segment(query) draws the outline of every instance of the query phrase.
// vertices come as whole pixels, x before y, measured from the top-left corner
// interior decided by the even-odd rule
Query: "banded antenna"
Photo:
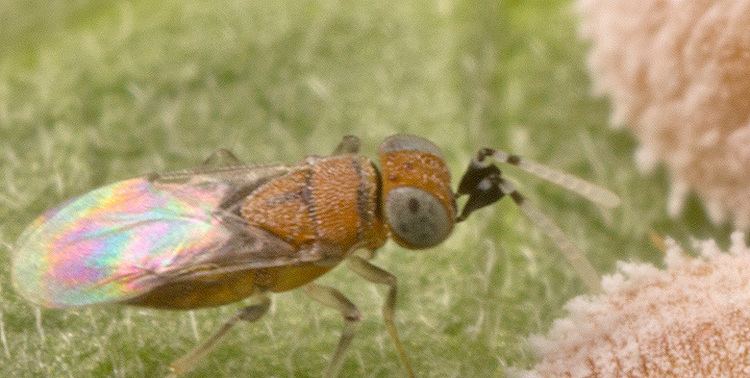
[[[479,151],[477,158],[473,161],[483,167],[491,163],[485,160],[489,156],[496,161],[509,164],[517,167],[540,178],[555,184],[581,196],[597,204],[606,208],[613,208],[619,206],[621,201],[617,195],[608,190],[577,177],[525,158],[499,150],[486,148]]]
[[[528,202],[524,196],[516,190],[512,183],[504,179],[500,170],[495,164],[496,162],[510,164],[579,195],[603,207],[612,208],[619,205],[620,199],[615,193],[577,177],[529,160],[498,150],[486,148],[480,150],[472,161],[459,184],[456,196],[468,195],[469,197],[455,222],[460,222],[466,219],[473,211],[491,204],[506,196],[510,197],[532,223],[552,240],[580,277],[593,293],[601,290],[599,275],[587,259],[584,253],[570,240],[556,223],[539,209]]]

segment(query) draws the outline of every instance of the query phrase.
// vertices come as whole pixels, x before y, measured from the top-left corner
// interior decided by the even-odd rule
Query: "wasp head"
[[[439,148],[426,139],[409,135],[396,135],[388,138],[381,144],[379,151],[381,165],[383,214],[394,241],[404,247],[412,249],[422,249],[435,246],[448,237],[455,222],[456,207],[454,195],[451,189],[450,175]]]

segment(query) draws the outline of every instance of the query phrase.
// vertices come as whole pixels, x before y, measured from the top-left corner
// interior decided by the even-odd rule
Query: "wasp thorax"
[[[429,248],[438,244],[448,237],[455,221],[456,207],[453,193],[450,187],[450,175],[438,147],[427,140],[419,137],[407,135],[396,135],[386,139],[380,146],[380,156],[382,175],[383,210],[385,219],[394,240],[404,247],[415,249]]]

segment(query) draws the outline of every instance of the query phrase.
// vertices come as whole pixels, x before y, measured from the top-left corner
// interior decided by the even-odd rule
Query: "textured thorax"
[[[378,174],[370,160],[359,155],[341,155],[324,158],[308,158],[296,169],[285,176],[266,183],[245,199],[241,209],[242,216],[252,224],[263,228],[299,247],[317,242],[339,246],[344,254],[355,246],[374,249],[384,244],[386,233],[379,213],[377,201],[379,180]]]

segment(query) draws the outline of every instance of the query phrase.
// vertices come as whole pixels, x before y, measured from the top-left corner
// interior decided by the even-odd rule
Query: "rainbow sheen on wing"
[[[152,182],[145,178],[136,178],[115,183],[89,192],[46,212],[34,221],[21,235],[12,257],[12,274],[15,287],[25,297],[31,301],[47,307],[64,307],[125,300],[147,292],[163,282],[160,275],[178,268],[196,264],[218,250],[233,235],[213,213],[230,189],[227,184],[211,181],[187,184],[166,184]]]

